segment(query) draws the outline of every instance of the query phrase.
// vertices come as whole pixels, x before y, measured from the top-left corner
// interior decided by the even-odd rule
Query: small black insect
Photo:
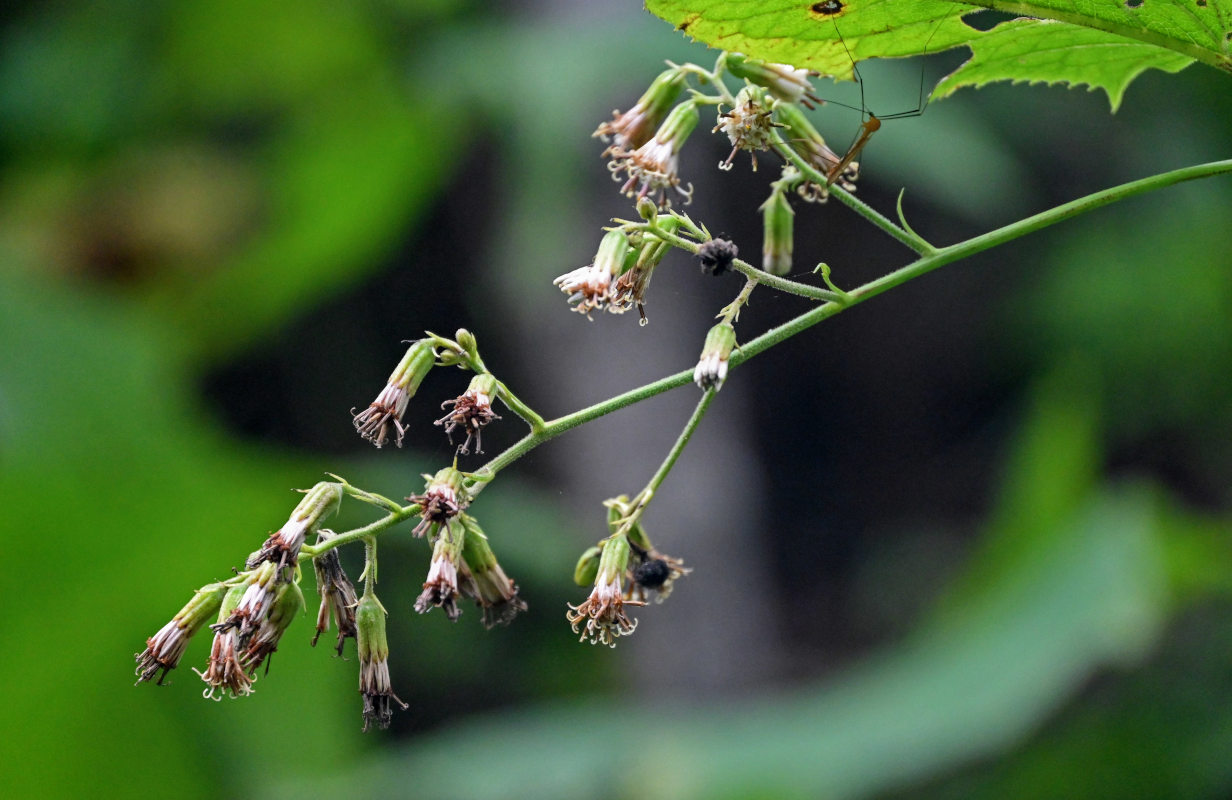
[[[733,260],[738,256],[738,248],[731,240],[723,238],[715,238],[700,244],[697,255],[703,273],[718,276],[723,274],[730,270]]]
[[[639,585],[648,589],[657,589],[663,585],[671,575],[671,571],[667,563],[662,559],[652,559],[644,561],[632,570],[634,581]]]

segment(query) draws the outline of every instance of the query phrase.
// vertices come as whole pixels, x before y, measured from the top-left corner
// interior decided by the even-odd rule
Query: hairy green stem
[[[732,260],[732,266],[735,270],[767,287],[810,299],[832,302],[841,302],[841,296],[828,290],[776,276],[755,267],[741,259],[737,258]],[[645,230],[654,236],[696,256],[700,244],[653,226],[646,226]]]
[[[829,192],[862,217],[893,238],[919,254],[926,255],[933,252],[935,248],[921,237],[908,230],[903,229],[868,205],[859,200],[852,194],[837,186],[830,186]],[[774,131],[774,150],[798,169],[805,178],[823,187],[827,182],[827,176],[812,167],[793,149],[784,143],[780,135]]]
[[[542,417],[510,391],[504,383],[498,381],[500,392],[499,397],[506,406],[525,421],[530,427],[533,433],[542,431],[546,423]]]
[[[842,311],[940,267],[1116,201],[1186,181],[1232,172],[1231,159],[1182,168],[1103,190],[953,245],[935,249],[907,266],[865,284],[850,292],[846,301],[826,302],[748,341],[732,354],[730,365],[734,367],[789,338]],[[542,430],[529,434],[495,457],[475,473],[470,490],[474,495],[499,472],[536,447],[568,430],[628,406],[691,382],[693,370],[687,369],[545,423]],[[365,527],[348,532],[317,546],[304,546],[301,557],[311,557],[332,548],[376,533],[419,512],[419,506],[412,504]],[[672,466],[713,396],[713,390],[707,390],[673,451],[649,486],[653,490]],[[697,247],[693,243],[682,240],[690,252]]]

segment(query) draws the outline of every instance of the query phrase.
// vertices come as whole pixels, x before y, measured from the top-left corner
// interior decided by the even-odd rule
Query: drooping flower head
[[[208,622],[216,616],[229,587],[221,583],[212,583],[197,590],[192,599],[161,629],[147,640],[147,646],[143,652],[136,654],[138,683],[152,680],[158,673],[158,684],[162,684],[168,672],[176,667],[184,654],[189,640]]]
[[[442,608],[448,618],[452,621],[456,621],[460,614],[456,601],[459,594],[458,575],[466,533],[464,524],[454,524],[441,527],[434,545],[434,550],[428,575],[423,585],[423,590],[417,599],[414,608],[419,613],[426,613],[434,607]]]
[[[459,586],[462,595],[473,599],[482,610],[484,626],[490,629],[498,625],[507,625],[521,612],[527,609],[526,603],[518,597],[518,587],[505,573],[492,550],[486,536],[476,520],[468,514],[461,514],[461,520],[466,532],[463,547]]]
[[[660,74],[632,108],[623,113],[613,110],[613,120],[601,123],[592,135],[605,141],[612,140],[613,144],[604,153],[604,157],[614,149],[634,150],[649,140],[676,100],[685,84],[685,74],[674,67]]]
[[[359,690],[363,698],[363,731],[367,731],[374,722],[379,728],[389,728],[394,704],[404,710],[408,707],[392,690],[388,661],[389,650],[386,632],[385,609],[373,593],[366,592],[359,600],[356,610],[357,640],[360,665]]]
[[[194,669],[207,685],[203,693],[206,698],[219,700],[228,693],[234,698],[252,693],[252,679],[241,661],[241,647],[238,629],[227,624],[250,585],[246,582],[232,587],[225,595],[218,612],[219,623],[210,627],[215,631],[207,668],[204,672]]]
[[[638,601],[625,601],[622,586],[622,578],[628,566],[630,550],[627,538],[623,535],[616,535],[604,541],[593,589],[589,597],[576,607],[570,603],[567,618],[575,634],[579,634],[581,641],[615,647],[617,637],[633,634],[638,622],[629,618],[625,612],[624,605],[643,605]]]
[[[413,342],[388,380],[387,384],[367,409],[356,414],[352,408],[354,426],[361,436],[379,448],[385,443],[392,427],[396,432],[396,445],[401,446],[405,430],[401,420],[412,397],[436,361],[431,340],[424,339]]]
[[[672,244],[646,234],[636,246],[636,259],[632,267],[624,271],[612,284],[608,309],[611,313],[622,313],[633,307],[638,309],[641,325],[646,325],[647,319],[644,308],[645,296],[654,270],[666,254],[673,248]],[[656,216],[655,223],[658,228],[669,233],[675,233],[681,225],[679,218],[669,214]]]
[[[442,403],[442,408],[453,406],[449,412],[433,424],[444,425],[451,444],[454,429],[461,428],[466,434],[466,440],[457,450],[462,454],[469,454],[472,439],[475,443],[475,453],[482,453],[481,438],[482,429],[491,422],[501,418],[492,409],[491,402],[497,391],[496,380],[490,373],[483,373],[473,377],[465,393],[457,398]]]
[[[464,487],[463,476],[459,471],[451,467],[440,469],[434,476],[424,476],[427,480],[424,494],[407,496],[408,501],[419,504],[421,520],[412,533],[416,536],[422,536],[430,530],[435,530],[434,526],[446,525],[464,509],[469,501]]]
[[[284,525],[267,539],[263,546],[248,559],[245,567],[251,571],[265,562],[273,562],[281,569],[288,567],[294,568],[306,536],[317,529],[323,520],[338,510],[343,493],[342,483],[320,482],[307,492]]]
[[[639,200],[644,197],[655,197],[661,209],[671,206],[667,190],[673,189],[685,198],[685,205],[691,200],[692,187],[681,188],[678,167],[679,153],[685,141],[700,119],[695,102],[687,101],[676,106],[652,138],[634,150],[614,146],[609,149],[610,160],[608,168],[616,182],[624,181],[620,190],[625,196]]]
[[[241,662],[250,673],[254,673],[277,648],[279,641],[295,617],[303,610],[305,602],[298,582],[278,583],[274,591],[269,611],[252,634],[242,641],[243,647]]]
[[[605,309],[608,305],[613,277],[624,271],[626,262],[633,252],[625,233],[618,228],[607,232],[602,239],[595,257],[591,264],[571,271],[558,277],[552,282],[568,296],[568,301],[576,312],[585,314],[589,320],[591,311]]]
[[[314,558],[313,563],[318,592],[321,598],[316,627],[316,632],[311,642],[314,647],[321,634],[330,627],[331,619],[335,621],[338,630],[336,648],[338,655],[342,655],[345,639],[356,637],[355,607],[357,603],[355,588],[343,569],[337,548],[333,548]],[[318,534],[317,544],[330,540],[334,534],[322,529]]]

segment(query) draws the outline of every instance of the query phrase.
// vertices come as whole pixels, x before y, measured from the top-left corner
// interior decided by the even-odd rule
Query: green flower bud
[[[408,706],[392,691],[388,663],[389,650],[386,632],[385,610],[374,594],[367,592],[360,599],[356,609],[357,642],[360,666],[359,690],[363,696],[363,730],[367,731],[374,721],[380,728],[388,728],[392,718],[392,705],[396,704],[404,710]]]
[[[787,275],[791,270],[792,262],[794,214],[784,192],[776,186],[769,198],[761,207],[763,213],[764,229],[762,269],[774,275]]]
[[[602,549],[596,546],[592,546],[582,553],[576,564],[573,579],[578,586],[589,586],[593,585],[597,577]]]
[[[474,335],[468,330],[464,328],[459,328],[455,334],[455,341],[473,357],[477,354],[477,341]]]
[[[396,445],[401,446],[405,429],[400,422],[411,398],[436,362],[431,340],[421,339],[411,344],[403,358],[390,376],[384,389],[367,409],[353,416],[353,422],[359,434],[379,448],[384,444],[392,426],[396,431]]]
[[[694,382],[704,390],[712,388],[719,390],[725,381],[731,353],[737,343],[734,328],[728,323],[720,323],[709,329],[700,358],[694,373]]]

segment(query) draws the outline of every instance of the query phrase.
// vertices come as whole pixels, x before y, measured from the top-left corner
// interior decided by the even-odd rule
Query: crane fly
[[[916,108],[879,117],[872,112],[865,103],[864,90],[864,82],[859,72],[857,63],[849,50],[835,20],[833,24],[837,35],[852,64],[852,70],[856,80],[860,87],[861,105],[860,112],[868,116],[861,124],[860,129],[847,151],[826,173],[826,186],[828,190],[859,155],[872,137],[881,128],[883,121],[921,116],[926,108],[924,101],[925,76],[923,64],[921,64],[919,98]],[[925,55],[929,43],[940,27],[943,19],[933,31],[925,45]]]

